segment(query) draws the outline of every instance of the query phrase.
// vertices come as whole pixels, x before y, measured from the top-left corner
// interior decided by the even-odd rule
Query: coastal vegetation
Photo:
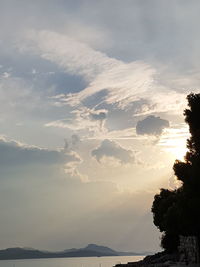
[[[173,190],[162,188],[159,194],[155,195],[152,208],[154,223],[158,228],[162,234],[161,245],[167,253],[172,253],[177,251],[179,244],[179,236],[196,236],[200,241],[200,162],[200,94],[194,94],[192,93],[187,96],[188,108],[184,110],[185,121],[189,127],[190,137],[187,141],[187,148],[188,150],[183,161],[176,160],[173,167],[174,173],[180,183],[179,187]]]

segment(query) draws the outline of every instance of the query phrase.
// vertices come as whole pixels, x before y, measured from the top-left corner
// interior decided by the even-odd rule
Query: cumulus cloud
[[[71,134],[71,137],[67,139],[66,137],[65,142],[64,150],[67,152],[73,150],[77,148],[81,141],[80,138],[77,134],[73,134],[72,136]]]
[[[142,217],[145,205],[152,203],[153,195],[150,199],[143,191],[137,198],[128,198],[126,202],[116,198],[116,187],[107,180],[112,179],[122,188],[133,188],[138,189],[154,185],[155,190],[160,187],[160,175],[157,169],[147,170],[146,166],[130,164],[126,165],[106,166],[90,158],[90,151],[96,150],[95,158],[102,162],[135,162],[134,154],[125,147],[141,150],[141,155],[152,167],[159,159],[167,168],[162,167],[162,173],[168,172],[169,158],[162,152],[171,146],[178,146],[173,133],[169,134],[173,127],[164,130],[156,146],[152,147],[144,145],[153,140],[149,135],[145,144],[143,134],[136,135],[136,123],[152,113],[162,117],[161,112],[166,112],[165,117],[180,124],[182,111],[186,104],[185,97],[188,88],[199,88],[199,51],[200,38],[198,37],[199,11],[200,2],[184,0],[170,1],[130,1],[112,0],[108,1],[54,0],[35,1],[25,0],[18,1],[0,0],[0,6],[1,37],[0,44],[0,124],[1,132],[13,138],[37,146],[33,147],[14,141],[5,140],[0,142],[1,153],[0,174],[1,246],[24,245],[55,249],[82,246],[88,242],[98,240],[120,249],[131,249],[142,250],[152,248],[154,238],[149,217]],[[141,132],[155,135],[163,130],[156,125],[156,130],[147,130],[147,126]],[[66,137],[65,148],[57,150],[61,142]],[[106,183],[91,183],[91,180],[102,180]],[[79,142],[77,135],[71,136],[77,132],[83,141]],[[39,230],[33,234],[30,230],[35,227]],[[106,212],[105,207],[109,206],[109,198],[111,207]],[[89,183],[80,182],[87,179],[88,174]],[[4,163],[5,158],[13,165]],[[113,226],[113,219],[119,223]],[[170,115],[176,111],[176,117]],[[136,238],[128,240],[131,235]],[[105,139],[113,140],[104,143]],[[113,5],[117,6],[113,13]],[[102,144],[98,147],[100,141],[104,140]],[[145,232],[145,242],[142,241]],[[44,146],[50,149],[40,148]]]
[[[101,142],[100,146],[95,149],[91,152],[92,156],[96,158],[97,161],[101,162],[103,158],[113,158],[118,161],[122,164],[132,163],[135,162],[135,158],[132,150],[128,150],[124,148],[117,143],[113,141],[106,139]]]
[[[77,161],[68,161],[65,165],[65,173],[69,175],[71,176],[69,177],[75,177],[79,179],[84,182],[88,181],[88,179],[87,175],[84,175],[79,172],[78,167],[82,162],[83,161],[77,152],[76,152],[81,142],[81,141],[78,135],[77,134],[73,134],[70,138],[66,139],[68,138],[65,139],[64,151],[67,155],[68,153],[70,154],[77,158]]]
[[[146,135],[144,134],[151,135],[160,135],[162,132],[164,128],[168,128],[169,126],[169,121],[162,119],[159,117],[158,117],[151,115],[142,120],[137,122],[136,129],[136,133],[140,135]]]
[[[76,154],[70,150],[67,154],[63,149],[61,150],[51,150],[34,146],[30,146],[11,140],[11,141],[6,139],[5,137],[1,137],[0,140],[0,166],[4,168],[4,169],[10,166],[13,168],[13,166],[40,165],[44,167],[48,165],[60,165],[71,162],[78,162],[80,161],[80,157]]]

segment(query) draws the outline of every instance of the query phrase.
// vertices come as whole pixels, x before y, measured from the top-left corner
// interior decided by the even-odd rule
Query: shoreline
[[[164,251],[163,252],[159,252],[153,255],[149,255],[145,257],[141,260],[136,262],[129,262],[125,264],[118,264],[113,267],[185,267],[183,266],[192,267],[200,267],[200,264],[196,263],[192,263],[180,262],[180,255],[177,251],[177,253],[169,254]]]

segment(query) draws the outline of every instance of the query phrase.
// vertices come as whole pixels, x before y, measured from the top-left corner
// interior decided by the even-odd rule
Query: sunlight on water
[[[141,260],[144,256],[116,256],[112,257],[91,257],[85,258],[87,257],[77,258],[66,258],[40,259],[18,260],[14,260],[0,261],[0,267],[111,267],[115,265],[115,264],[122,263],[132,262]]]

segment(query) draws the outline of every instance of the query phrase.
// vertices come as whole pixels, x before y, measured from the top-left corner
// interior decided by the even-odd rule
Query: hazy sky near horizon
[[[185,141],[188,135],[188,129],[184,122],[183,111],[187,104],[186,97],[191,91],[199,92],[200,48],[199,16],[200,2],[196,0],[175,0],[171,1],[151,0],[95,0],[41,0],[0,0],[0,191],[0,248],[18,246],[33,247],[41,249],[57,250],[85,246],[89,243],[107,245],[117,250],[150,251],[159,249],[159,233],[152,223],[151,206],[155,193],[159,192],[159,187],[176,187],[172,169],[174,160],[183,156],[185,152]]]

